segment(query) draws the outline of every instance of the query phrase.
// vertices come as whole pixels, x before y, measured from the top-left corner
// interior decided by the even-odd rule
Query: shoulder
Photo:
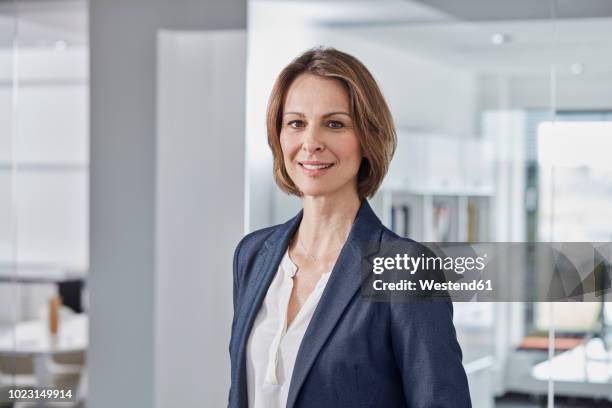
[[[407,237],[401,237],[391,230],[383,226],[380,249],[376,257],[383,258],[391,258],[397,261],[398,257],[404,265],[411,265],[410,274],[403,277],[409,276],[411,280],[418,283],[421,281],[446,282],[446,277],[444,269],[440,261],[443,257],[438,246],[430,242],[419,242]],[[418,290],[409,292],[410,296],[415,296],[429,298],[436,298],[439,305],[433,306],[435,308],[439,307],[443,311],[449,307],[448,305],[440,305],[444,302],[438,302],[441,299],[450,300],[446,291],[439,290]],[[393,296],[398,296],[405,299],[404,292],[393,292]],[[378,262],[385,262],[388,260],[384,259]],[[452,304],[450,307],[452,312]]]
[[[237,249],[242,249],[248,252],[248,249],[256,247],[261,246],[269,236],[273,234],[274,232],[280,225],[276,225],[269,227],[264,228],[248,233],[242,238],[237,245]]]
[[[242,259],[247,258],[258,252],[261,249],[265,242],[281,225],[282,224],[264,228],[252,232],[244,236],[239,242],[236,247],[235,256],[238,262]]]
[[[254,265],[260,254],[263,250],[266,242],[274,233],[278,231],[282,224],[257,230],[245,235],[238,243],[235,250],[233,260],[233,269],[234,287],[235,291],[240,292],[242,287],[248,282]]]
[[[382,224],[381,252],[405,253],[414,256],[422,255],[429,256],[433,256],[434,252],[429,246],[423,243],[419,242],[407,237],[402,237],[383,225]]]

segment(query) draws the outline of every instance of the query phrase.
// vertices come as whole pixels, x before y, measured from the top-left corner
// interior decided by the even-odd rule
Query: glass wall
[[[9,388],[17,385],[27,387],[56,386],[72,392],[72,398],[77,398],[87,342],[87,320],[83,292],[88,269],[89,143],[88,114],[89,106],[87,6],[86,1],[10,1],[0,3],[0,397],[4,402]]]
[[[16,249],[15,236],[15,216],[16,209],[14,185],[14,169],[13,165],[14,143],[14,127],[16,109],[17,89],[15,81],[16,61],[16,40],[17,20],[15,11],[16,7],[15,1],[0,4],[0,226],[0,297],[2,305],[0,307],[0,326],[2,331],[0,335],[0,345],[5,353],[0,354],[0,368],[1,382],[0,401],[6,401],[6,385],[16,373],[17,356],[11,353],[15,346],[8,341],[7,335],[18,320],[20,311],[20,292],[15,281],[16,270],[14,263]]]
[[[301,202],[278,191],[271,177],[271,157],[265,146],[265,104],[276,73],[300,52],[317,45],[331,46],[355,55],[373,72],[390,105],[398,132],[398,147],[384,185],[371,202],[384,224],[399,234],[421,241],[452,242],[610,242],[612,235],[612,148],[612,4],[598,1],[569,2],[552,0],[517,1],[489,0],[389,2],[250,2],[251,46],[249,76],[259,81],[249,81],[247,152],[251,191],[269,191],[271,195],[249,194],[249,230],[286,221],[299,210]],[[455,319],[475,407],[512,406],[543,406],[547,401],[565,406],[597,406],[610,397],[612,367],[609,343],[610,303],[600,302],[584,303],[455,303]],[[531,285],[538,281],[536,269],[524,284]]]

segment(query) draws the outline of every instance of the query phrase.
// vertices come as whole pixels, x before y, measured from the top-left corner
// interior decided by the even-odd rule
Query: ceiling
[[[0,1],[0,47],[8,48],[13,45],[14,34],[17,33],[17,42],[20,47],[51,48],[55,47],[57,42],[61,42],[69,46],[86,46],[88,41],[88,25],[87,4],[86,0],[38,1]]]
[[[272,4],[276,7],[296,6],[305,11],[307,18],[317,17],[321,21],[333,22],[343,24],[356,24],[398,21],[426,21],[443,18],[449,20],[473,21],[542,20],[555,16],[559,18],[591,18],[612,17],[612,0],[606,0],[326,0],[248,0],[249,3]],[[369,9],[369,13],[362,12]]]
[[[450,15],[458,19],[466,21],[528,20],[547,19],[554,15],[560,18],[596,18],[608,16],[612,16],[612,1],[608,0],[411,0],[423,4]]]
[[[416,53],[479,72],[542,73],[548,72],[551,62],[558,63],[562,74],[574,63],[583,63],[589,75],[604,73],[612,74],[612,0],[344,0],[326,1],[304,0],[250,0],[251,4],[281,9],[291,16],[298,15],[308,22],[340,30],[362,41],[368,41],[410,53]],[[58,41],[71,46],[87,46],[87,0],[0,1],[0,47],[12,47],[13,35],[17,31],[18,44],[23,47],[55,47]],[[506,45],[492,45],[490,39],[494,33],[506,34],[512,39]],[[550,19],[551,11],[559,16],[556,20]],[[16,12],[19,17],[17,26],[13,17]]]
[[[548,75],[554,62],[559,75],[574,75],[571,68],[579,64],[583,68],[581,76],[612,76],[612,0],[370,0],[366,1],[254,0],[255,5],[278,9],[281,16],[299,16],[312,24],[339,31],[356,39],[405,52],[425,56],[438,61],[484,74],[529,75]],[[503,34],[510,40],[501,45],[494,45],[490,38],[495,34]],[[556,14],[557,18],[550,18],[551,14]]]
[[[552,63],[556,64],[560,75],[571,75],[572,65],[581,64],[585,68],[584,73],[590,75],[612,75],[612,18],[590,18],[558,20],[554,22],[547,20],[501,21],[486,21],[474,22],[452,21],[427,24],[400,24],[381,26],[345,27],[342,31],[363,41],[374,42],[386,47],[391,47],[409,53],[427,56],[435,60],[481,73],[504,73],[518,75],[548,74]],[[504,34],[510,39],[508,43],[500,45],[493,44],[491,39],[494,34]]]

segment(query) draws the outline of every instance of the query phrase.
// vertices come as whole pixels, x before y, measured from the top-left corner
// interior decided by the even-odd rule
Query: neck
[[[348,196],[339,197],[325,196],[319,197],[305,196],[303,200],[303,216],[297,234],[300,241],[311,256],[316,257],[332,252],[336,249],[340,250],[347,238],[361,204],[356,192]]]

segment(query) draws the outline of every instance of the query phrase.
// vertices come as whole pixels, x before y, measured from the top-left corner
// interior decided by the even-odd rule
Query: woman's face
[[[357,176],[363,155],[350,112],[349,105],[349,95],[342,83],[337,80],[309,74],[302,74],[296,78],[288,90],[284,104],[280,140],[286,169],[293,182],[305,196],[325,196],[349,194],[357,194]]]

